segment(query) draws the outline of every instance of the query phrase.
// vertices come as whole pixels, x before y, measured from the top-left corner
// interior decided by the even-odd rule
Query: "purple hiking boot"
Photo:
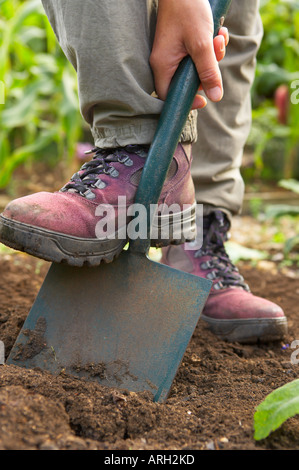
[[[0,242],[15,249],[52,262],[64,262],[73,266],[97,266],[102,261],[109,262],[119,255],[128,240],[128,227],[134,215],[131,211],[143,167],[146,160],[149,147],[133,145],[122,148],[104,150],[96,148],[91,151],[94,155],[91,161],[84,164],[80,169],[61,190],[53,193],[42,192],[16,199],[9,203],[0,217]],[[177,148],[166,178],[159,202],[159,209],[153,219],[154,235],[152,241],[152,246],[165,246],[171,243],[179,243],[196,238],[196,207],[193,182],[190,174],[191,156],[191,146],[184,146],[180,144]],[[172,215],[166,210],[172,205]],[[169,230],[164,230],[166,224]],[[182,223],[185,228],[181,230]]]
[[[168,247],[163,249],[162,263],[172,267],[213,281],[211,292],[203,310],[201,317],[209,325],[209,329],[221,339],[232,342],[251,343],[281,340],[287,332],[287,320],[282,309],[277,305],[265,299],[253,295],[238,270],[229,259],[224,247],[230,224],[225,214],[220,211],[215,211],[211,215],[203,217],[203,244],[200,250],[190,250],[190,246]]]

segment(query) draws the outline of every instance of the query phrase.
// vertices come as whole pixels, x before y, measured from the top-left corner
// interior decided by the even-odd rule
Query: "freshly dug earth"
[[[255,443],[253,436],[253,417],[256,406],[273,390],[299,376],[299,365],[292,365],[290,361],[292,350],[289,346],[294,339],[299,339],[299,322],[298,307],[299,281],[279,274],[253,269],[250,265],[242,264],[239,268],[255,293],[282,305],[289,319],[289,332],[283,343],[273,343],[265,345],[249,345],[231,344],[221,341],[208,331],[203,321],[199,322],[174,382],[169,399],[163,404],[154,403],[148,393],[128,393],[105,388],[95,382],[90,382],[61,373],[58,377],[39,370],[28,370],[4,364],[0,366],[0,450],[40,449],[78,450],[97,449],[101,450],[132,449],[169,450],[226,449],[295,449],[299,441],[299,417],[291,418],[265,440]],[[7,356],[29,311],[50,264],[20,253],[0,255],[0,340],[4,342]]]

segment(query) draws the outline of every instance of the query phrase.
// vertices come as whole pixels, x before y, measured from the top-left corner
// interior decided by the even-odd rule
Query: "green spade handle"
[[[138,238],[130,241],[129,251],[135,252],[146,253],[150,246],[150,209],[151,205],[157,204],[165,181],[168,170],[192,105],[200,84],[200,80],[194,64],[190,57],[185,57],[180,64],[171,82],[169,89],[149,152],[142,173],[135,200],[135,204],[141,204],[145,207],[147,215],[147,239]],[[222,24],[230,6],[232,0],[209,0],[214,18],[214,36],[216,36]]]

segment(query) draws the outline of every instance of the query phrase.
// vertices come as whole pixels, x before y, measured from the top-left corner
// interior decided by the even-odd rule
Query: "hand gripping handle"
[[[130,251],[143,253],[147,252],[150,246],[150,232],[151,228],[150,213],[150,209],[151,205],[157,204],[165,181],[168,170],[192,105],[200,84],[200,80],[196,69],[192,59],[188,56],[183,59],[173,77],[169,89],[149,152],[142,173],[135,200],[135,204],[142,204],[146,210],[147,220],[142,222],[147,223],[147,239],[138,238],[130,241]],[[209,0],[213,14],[214,24],[214,37],[217,35],[231,4],[231,0]]]

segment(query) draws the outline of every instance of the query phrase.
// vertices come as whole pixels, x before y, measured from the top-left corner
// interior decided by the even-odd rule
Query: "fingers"
[[[224,37],[225,42],[225,46],[227,46],[229,42],[229,33],[227,28],[225,27],[221,27],[218,33],[218,37],[220,35]]]
[[[205,97],[201,95],[196,95],[195,100],[194,98],[193,104],[191,109],[193,110],[198,109],[202,109],[207,105],[207,101]]]
[[[150,64],[154,77],[156,93],[161,100],[165,100],[171,80],[181,60],[187,55],[191,56],[197,70],[201,83],[201,87],[204,91],[207,98],[213,101],[220,101],[223,95],[222,80],[218,62],[224,58],[227,43],[229,39],[227,28],[221,27],[217,36],[213,39],[213,20],[211,8],[208,0],[163,0],[159,0],[159,5],[154,42],[150,57]],[[197,95],[192,106],[198,108],[204,107],[207,101],[203,96]]]
[[[228,44],[229,40],[229,36],[227,28],[223,27],[219,30],[219,34],[215,37],[213,42],[214,44],[214,50],[217,62],[218,61],[219,62],[224,58],[226,51],[226,47]],[[192,106],[192,109],[200,109],[204,108],[207,104],[207,100],[202,96],[200,95],[196,95],[195,99]],[[203,89],[203,88],[202,84],[199,89],[199,91]]]
[[[223,95],[222,77],[219,68],[217,57],[219,58],[223,57],[225,52],[224,47],[224,40],[222,36],[218,37],[213,40],[210,40],[197,44],[195,49],[189,52],[194,62],[200,79],[202,88],[206,94],[207,98],[214,102],[220,101]]]
[[[220,36],[215,37],[214,42],[214,49],[216,57],[216,60],[219,62],[224,58],[226,50],[225,45],[225,41],[224,37],[219,35]]]
[[[222,27],[219,33],[214,39],[214,49],[217,61],[219,62],[224,58],[226,51],[226,45],[227,47],[229,41],[229,37],[227,28]]]

